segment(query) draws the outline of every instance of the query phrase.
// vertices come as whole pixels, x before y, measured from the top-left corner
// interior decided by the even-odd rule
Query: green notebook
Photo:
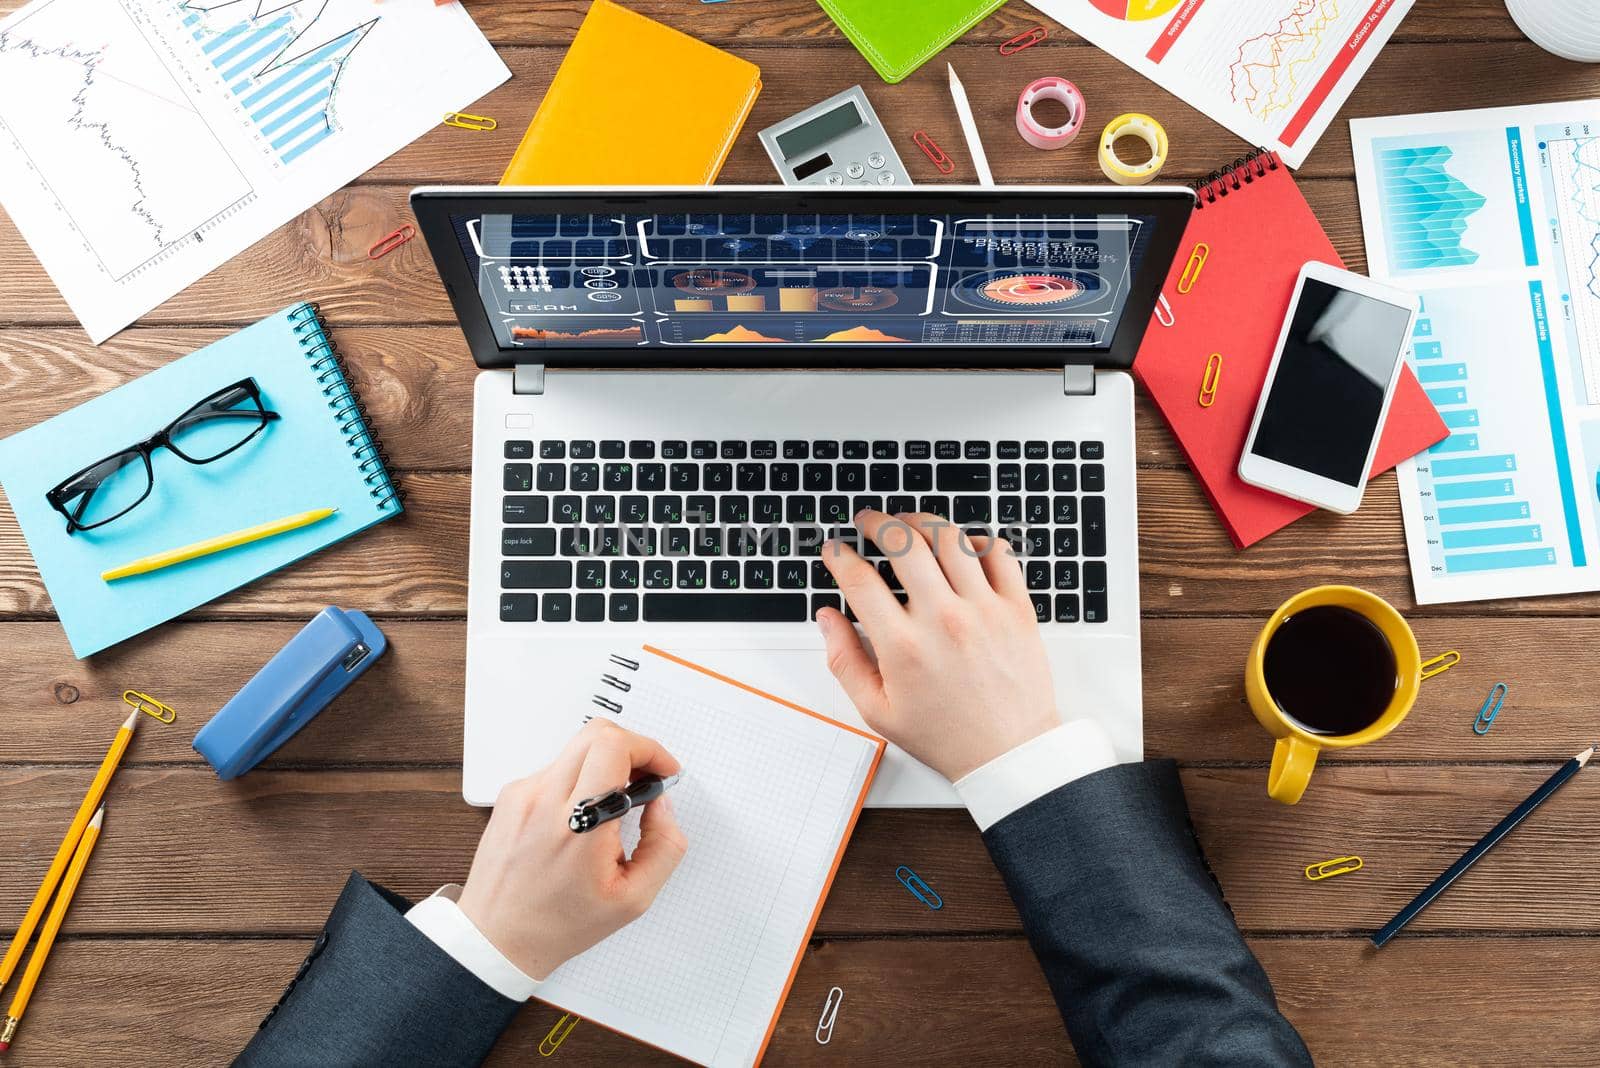
[[[986,16],[1001,7],[1006,0],[819,0],[820,5],[886,83],[900,82]]]

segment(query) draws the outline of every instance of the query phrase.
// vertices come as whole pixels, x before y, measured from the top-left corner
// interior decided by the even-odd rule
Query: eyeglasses
[[[68,534],[99,528],[127,514],[150,495],[154,479],[151,458],[156,450],[164,447],[188,464],[205,465],[225,457],[253,439],[280,414],[265,409],[258,385],[249,377],[208,395],[150,438],[83,468],[47,492],[47,500],[66,519]]]

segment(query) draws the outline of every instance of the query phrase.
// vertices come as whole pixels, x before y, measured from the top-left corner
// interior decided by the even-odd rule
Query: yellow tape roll
[[[1101,136],[1098,153],[1100,166],[1108,178],[1114,183],[1126,186],[1147,184],[1160,173],[1168,157],[1169,144],[1166,132],[1155,119],[1141,113],[1126,113],[1115,118],[1106,126]],[[1146,142],[1151,151],[1151,158],[1144,163],[1133,165],[1124,162],[1116,155],[1114,143],[1122,137],[1136,137]]]

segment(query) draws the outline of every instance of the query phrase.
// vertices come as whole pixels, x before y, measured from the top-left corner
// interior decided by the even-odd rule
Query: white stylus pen
[[[964,88],[952,65],[947,63],[949,74],[950,89],[958,115],[981,185],[991,186],[995,184]]]

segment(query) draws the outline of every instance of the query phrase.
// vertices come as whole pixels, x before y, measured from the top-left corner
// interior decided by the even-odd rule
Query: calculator
[[[906,169],[859,84],[761,131],[759,137],[786,185],[861,186],[888,187],[913,184]]]

